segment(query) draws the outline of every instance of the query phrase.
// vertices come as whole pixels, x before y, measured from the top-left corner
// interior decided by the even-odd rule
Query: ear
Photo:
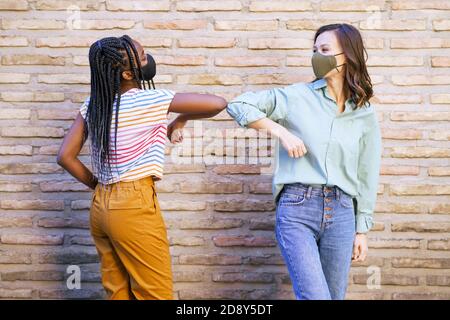
[[[133,79],[133,75],[131,71],[123,71],[122,74],[122,78],[126,80],[131,80]]]

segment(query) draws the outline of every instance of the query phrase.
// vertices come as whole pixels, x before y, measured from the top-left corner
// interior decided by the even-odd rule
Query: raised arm
[[[179,113],[190,119],[212,117],[216,115],[222,111],[226,106],[227,102],[224,98],[217,96],[209,94],[181,93],[176,93],[169,107],[169,112]]]
[[[264,90],[256,92],[247,92],[235,98],[228,104],[227,109],[228,114],[235,119],[238,124],[242,127],[260,130],[267,130],[272,135],[280,139],[283,146],[287,151],[290,157],[298,158],[304,155],[307,151],[302,140],[291,133],[284,127],[281,124],[288,115],[288,99],[284,88],[273,88],[275,89]]]
[[[181,93],[176,93],[169,107],[169,112],[179,113],[178,117],[169,125],[167,135],[172,143],[182,142],[182,135],[178,129],[182,129],[186,124],[188,120],[192,120],[213,117],[225,109],[227,102],[224,98],[209,94]],[[172,135],[177,129],[179,134]]]

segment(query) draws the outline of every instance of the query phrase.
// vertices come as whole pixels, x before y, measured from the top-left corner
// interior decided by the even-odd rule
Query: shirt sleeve
[[[90,98],[89,96],[88,99],[87,97],[81,106],[80,105],[79,111],[82,117],[86,120],[87,109],[89,104]]]
[[[264,90],[255,92],[255,91],[246,92],[238,96],[230,101],[227,106],[227,111],[230,116],[235,119],[238,124],[242,127],[247,127],[251,123],[266,117],[276,122],[277,122],[283,119],[287,116],[288,104],[288,98],[285,88],[274,88],[272,89]]]
[[[167,89],[159,89],[163,92],[169,97],[172,99],[173,99],[176,93],[175,91]]]
[[[358,193],[356,197],[357,204],[356,207],[356,232],[361,233],[366,233],[373,227],[373,213],[375,209],[377,194],[381,161],[382,149],[382,139],[378,121],[376,120],[374,125],[364,134],[360,141],[360,150],[358,166]]]
[[[157,89],[161,94],[161,95],[166,97],[167,99],[165,104],[164,102],[165,111],[164,109],[166,115],[169,111],[169,108],[171,103],[173,99],[176,94],[176,92],[172,90],[166,89]]]

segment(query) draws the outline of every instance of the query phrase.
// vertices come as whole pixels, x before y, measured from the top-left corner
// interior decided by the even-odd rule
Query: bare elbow
[[[61,159],[60,155],[57,155],[56,159],[56,163],[61,166],[62,166],[62,157]]]
[[[61,166],[64,167],[64,165],[66,162],[66,157],[60,154],[58,154],[56,158],[56,163]]]
[[[217,113],[219,113],[226,108],[227,104],[227,101],[222,97],[217,97],[217,104],[216,109]]]

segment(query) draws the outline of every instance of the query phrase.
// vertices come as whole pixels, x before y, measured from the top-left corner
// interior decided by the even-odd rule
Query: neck
[[[123,81],[122,79],[120,86],[120,93],[121,95],[128,91],[129,90],[133,88],[138,88],[138,87],[135,81]]]
[[[327,85],[330,93],[338,105],[339,104],[345,102],[346,98],[346,96],[344,84],[345,84],[344,77],[340,76],[341,75],[337,75],[329,78],[326,78]]]

